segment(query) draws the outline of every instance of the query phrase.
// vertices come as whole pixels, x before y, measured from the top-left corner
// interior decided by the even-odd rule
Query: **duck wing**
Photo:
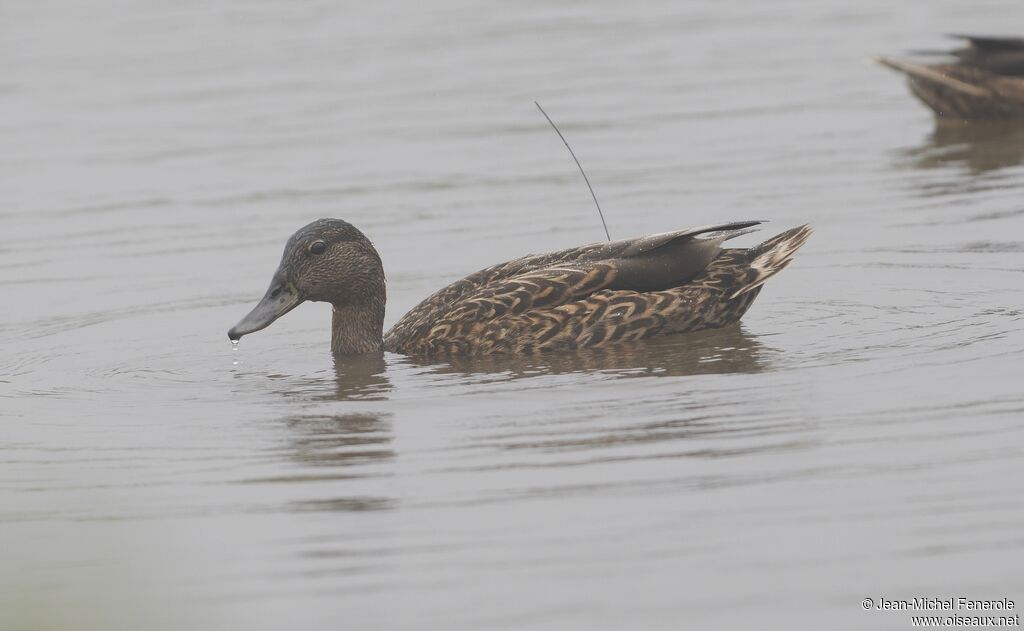
[[[562,312],[578,312],[580,307],[572,305],[599,292],[625,291],[634,294],[658,291],[683,284],[704,272],[722,251],[722,242],[747,232],[761,221],[747,221],[684,230],[607,243],[600,243],[517,259],[481,270],[436,292],[407,313],[385,336],[385,349],[410,354],[431,354],[435,352],[475,352],[474,347],[484,342],[488,326],[509,332],[508,319],[528,314],[553,314],[558,307],[567,307]]]
[[[958,58],[962,64],[982,69],[998,75],[1011,76],[1019,76],[1024,75],[1024,38],[1014,37],[1000,37],[951,34],[950,37],[962,40],[967,43],[963,48],[953,52],[954,56]]]

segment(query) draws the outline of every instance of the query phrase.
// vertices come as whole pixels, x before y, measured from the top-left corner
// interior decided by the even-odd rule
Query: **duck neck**
[[[382,351],[383,339],[384,300],[360,304],[333,305],[331,350],[334,355],[352,355],[378,352]]]

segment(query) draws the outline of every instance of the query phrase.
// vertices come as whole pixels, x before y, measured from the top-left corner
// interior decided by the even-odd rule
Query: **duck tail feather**
[[[793,255],[808,239],[814,230],[808,225],[804,225],[781,233],[748,250],[750,261],[750,269],[752,273],[739,289],[729,297],[733,299],[759,287],[770,278],[783,270],[791,263]]]
[[[882,65],[902,73],[914,80],[926,85],[939,86],[973,97],[984,97],[989,96],[989,92],[983,88],[945,74],[938,69],[919,64],[883,57],[875,57],[874,61]]]

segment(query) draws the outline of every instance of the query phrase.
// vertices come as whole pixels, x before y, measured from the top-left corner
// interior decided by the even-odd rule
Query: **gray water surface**
[[[22,1],[0,8],[0,292],[0,629],[857,629],[910,628],[908,612],[864,612],[862,599],[964,596],[1024,600],[1021,565],[1024,548],[1024,132],[1015,127],[938,127],[897,76],[868,62],[869,55],[945,45],[943,31],[1004,32],[1024,16],[1020,2],[615,2],[433,3]],[[817,231],[787,271],[770,282],[741,326],[568,356],[423,362],[393,354],[378,360],[334,360],[329,353],[329,305],[306,304],[233,350],[224,333],[262,296],[288,235],[313,218],[339,216],[362,228],[381,251],[389,281],[388,325],[433,290],[491,263],[604,238],[592,202],[564,147],[532,105],[536,98],[559,123],[589,172],[615,239],[730,220],[771,219],[768,229],[743,243],[807,222]]]

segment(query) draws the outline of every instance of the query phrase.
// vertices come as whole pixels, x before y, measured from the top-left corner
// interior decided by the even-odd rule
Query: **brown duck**
[[[475,355],[571,350],[728,325],[737,321],[749,308],[765,281],[789,265],[793,255],[812,233],[806,225],[779,234],[752,248],[723,248],[723,242],[750,231],[759,221],[738,222],[590,245],[516,259],[481,270],[438,291],[407,313],[386,335],[383,331],[386,292],[382,261],[370,241],[353,225],[338,219],[320,219],[300,229],[287,242],[281,263],[263,299],[227,334],[232,341],[262,329],[306,300],[333,303],[331,352],[344,355],[386,351],[418,356]]]
[[[911,91],[940,117],[964,119],[1001,119],[1024,118],[1024,38],[950,35],[965,42],[962,48],[944,53],[924,52],[929,55],[940,54],[948,57],[949,61],[926,65],[882,57],[875,59],[881,64],[905,74],[908,78]]]

